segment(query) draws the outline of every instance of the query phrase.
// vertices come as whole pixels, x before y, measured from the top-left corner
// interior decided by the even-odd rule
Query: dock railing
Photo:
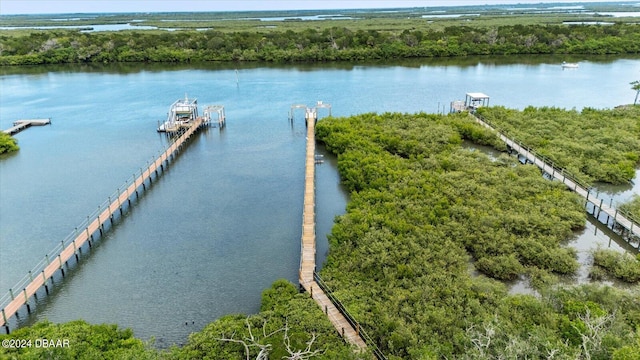
[[[21,293],[25,287],[32,281],[35,276],[39,276],[52,261],[58,261],[57,258],[62,251],[77,238],[81,231],[85,231],[90,224],[112,203],[113,199],[117,199],[121,193],[121,189],[126,189],[133,184],[140,175],[133,174],[130,178],[125,181],[122,187],[117,190],[102,203],[91,213],[72,231],[61,241],[54,246],[35,266],[4,295],[0,299],[0,309],[4,309],[17,295],[13,291],[18,289]],[[142,174],[142,168],[139,173]],[[59,267],[62,268],[62,262]]]
[[[26,296],[26,288],[33,280],[36,276],[44,276],[44,270],[52,261],[59,261],[59,269],[63,269],[63,262],[60,257],[61,252],[75,240],[80,235],[82,231],[88,231],[89,225],[97,219],[106,208],[107,210],[114,200],[119,200],[120,196],[142,176],[153,162],[157,162],[162,154],[165,153],[176,144],[172,142],[166,146],[163,150],[160,150],[153,160],[146,162],[146,166],[135,173],[125,181],[123,185],[116,190],[79,224],[63,240],[59,242],[22,278],[6,293],[0,297],[0,307],[3,316],[0,321],[6,325],[8,321],[8,316],[5,316],[4,310],[17,296]],[[139,186],[145,186],[143,181],[136,189],[133,193],[128,193],[127,200],[136,192]],[[178,149],[183,145],[179,144]],[[25,303],[28,303],[26,298]],[[45,278],[45,284],[47,279]]]
[[[591,184],[562,167],[558,166],[553,160],[530,147],[518,139],[508,130],[497,125],[486,118],[476,113],[472,115],[485,123],[498,133],[503,135],[522,148],[545,163],[545,164],[556,172],[562,174],[577,185],[585,189],[591,189]]]
[[[322,279],[318,273],[314,271],[313,275],[315,281],[332,303],[358,333],[358,334],[372,351],[375,357],[379,360],[387,360],[386,356],[380,351],[376,344],[366,332],[362,326],[355,319],[335,296],[331,290]]]
[[[561,174],[563,183],[566,183],[565,178],[574,184],[573,190],[576,191],[579,186],[586,191],[586,201],[594,204],[594,207],[602,208],[603,203],[609,202],[608,206],[613,209],[613,198],[609,197],[608,201],[600,197],[597,191],[595,195],[591,195],[593,192],[592,184],[577,176],[564,168],[557,165],[553,160],[530,147],[518,139],[508,130],[497,125],[481,115],[474,113],[470,114],[487,125],[499,134],[498,135],[506,138],[536,158],[543,162],[542,170],[553,176],[556,174]],[[621,210],[616,208],[612,217],[614,221],[617,221],[618,214],[630,222],[630,228],[628,229],[633,236],[635,228],[640,230],[640,219],[629,212]]]

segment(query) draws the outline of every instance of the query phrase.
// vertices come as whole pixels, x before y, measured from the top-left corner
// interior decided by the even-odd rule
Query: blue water
[[[609,107],[632,102],[635,93],[629,89],[629,74],[640,73],[640,59],[569,59],[580,64],[579,70],[563,71],[558,58],[516,58],[506,62],[489,58],[471,58],[452,61],[418,61],[388,64],[360,64],[242,67],[211,65],[204,66],[134,65],[103,67],[4,68],[0,74],[0,128],[8,128],[12,121],[23,118],[52,118],[52,126],[30,128],[18,135],[20,152],[0,159],[0,296],[4,293],[130,177],[167,146],[167,139],[154,130],[165,119],[169,104],[186,95],[199,99],[199,105],[224,104],[227,113],[226,129],[210,129],[196,138],[129,211],[82,260],[62,283],[58,278],[50,297],[39,297],[34,315],[12,319],[11,327],[46,318],[58,322],[81,318],[93,323],[113,323],[133,328],[135,335],[145,339],[155,337],[159,347],[184,342],[190,332],[198,331],[207,323],[228,313],[253,313],[259,309],[261,291],[280,277],[296,283],[299,261],[304,170],[305,128],[301,114],[291,124],[288,119],[291,104],[314,104],[318,99],[332,105],[332,115],[343,116],[365,112],[447,112],[451,100],[463,99],[466,92],[483,92],[491,95],[491,104],[517,108],[550,105],[569,108]],[[320,264],[328,247],[323,240],[335,216],[344,211],[345,201],[333,159],[327,156],[325,163],[318,165],[318,252]]]

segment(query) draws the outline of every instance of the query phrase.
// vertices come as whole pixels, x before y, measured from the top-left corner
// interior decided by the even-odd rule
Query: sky
[[[603,0],[464,0],[346,0],[339,1],[329,0],[188,0],[0,0],[0,15],[17,14],[74,13],[129,12],[222,11],[271,10],[340,9],[367,8],[388,8],[411,7],[442,6],[480,5],[514,4],[559,3],[573,2],[577,3],[602,2]]]

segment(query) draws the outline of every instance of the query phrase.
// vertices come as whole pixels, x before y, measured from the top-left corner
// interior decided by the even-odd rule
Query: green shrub
[[[594,265],[605,269],[611,276],[630,283],[635,283],[640,281],[640,260],[630,254],[617,252],[617,251],[605,249],[599,249],[593,252],[594,261]]]
[[[13,152],[19,150],[19,146],[17,144],[17,140],[11,136],[1,131],[0,132],[0,154],[8,153]]]

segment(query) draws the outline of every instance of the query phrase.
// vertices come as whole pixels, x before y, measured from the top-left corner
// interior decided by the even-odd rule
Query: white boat
[[[161,125],[157,129],[158,132],[175,132],[179,130],[183,127],[188,127],[198,116],[197,99],[189,99],[185,93],[185,98],[175,101],[170,107],[167,120]]]
[[[561,65],[563,69],[566,68],[578,68],[579,66],[579,64],[577,63],[568,63],[563,61]]]

